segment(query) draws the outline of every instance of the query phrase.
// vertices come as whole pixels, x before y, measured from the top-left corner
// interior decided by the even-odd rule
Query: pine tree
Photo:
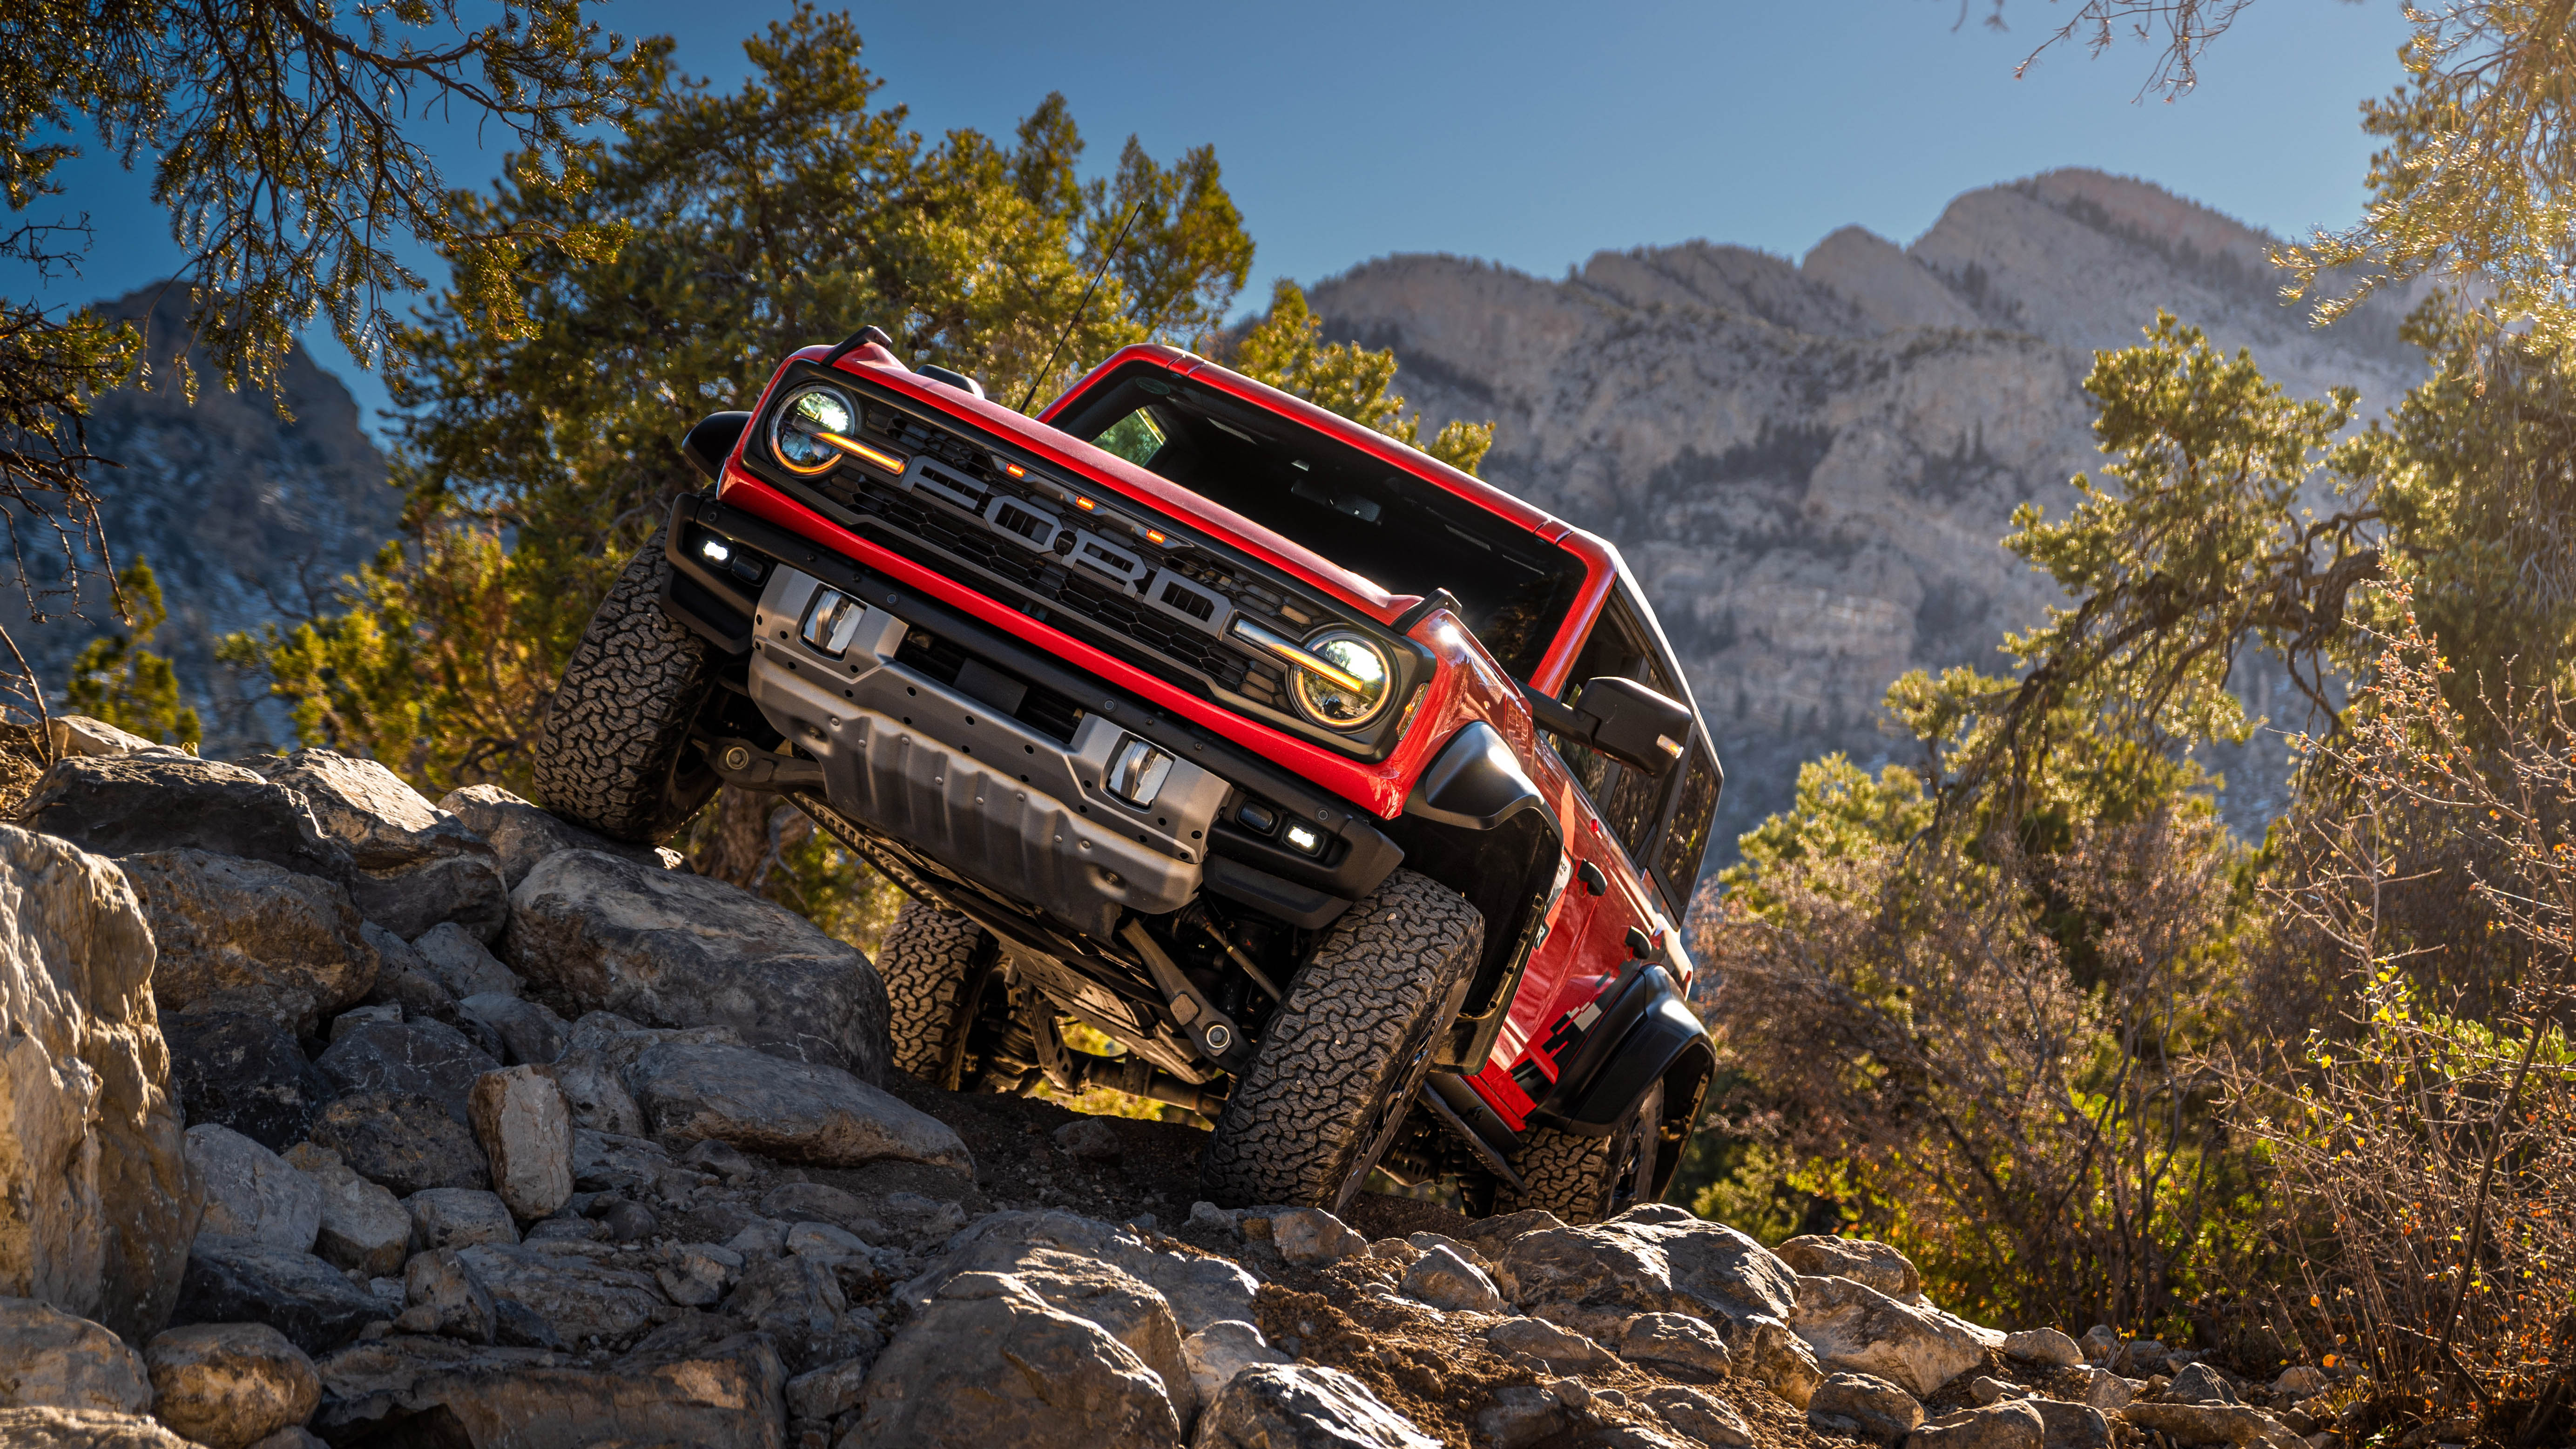
[[[180,693],[171,662],[146,647],[168,616],[163,595],[149,562],[139,557],[117,575],[117,584],[128,610],[128,632],[95,637],[74,660],[66,690],[69,707],[158,743],[179,745],[193,752],[204,734],[196,710],[180,705]]]

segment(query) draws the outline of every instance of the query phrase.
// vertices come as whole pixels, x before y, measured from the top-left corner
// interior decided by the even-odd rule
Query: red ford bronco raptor
[[[1713,1067],[1713,1048],[1685,1001],[1694,972],[1675,927],[1697,875],[1723,775],[1669,646],[1615,548],[1416,450],[1184,351],[1139,345],[1113,355],[1032,421],[946,368],[906,368],[877,329],[788,358],[751,411],[712,415],[682,445],[714,487],[682,499],[591,620],[552,703],[536,762],[536,788],[556,812],[627,842],[667,838],[720,786],[779,792],[910,894],[880,954],[896,1066],[948,1089],[1116,1088],[1187,1107],[1214,1122],[1201,1188],[1216,1203],[1344,1206],[1374,1168],[1405,1184],[1454,1177],[1471,1213],[1538,1207],[1588,1222],[1664,1192]],[[1124,1045],[1117,1057],[1074,1049],[1068,1019]]]

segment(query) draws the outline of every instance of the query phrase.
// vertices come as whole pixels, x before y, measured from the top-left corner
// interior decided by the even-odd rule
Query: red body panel
[[[1557,1071],[1542,1045],[1556,1025],[1597,998],[1626,958],[1625,936],[1631,925],[1660,930],[1645,883],[1602,829],[1588,800],[1552,749],[1542,747],[1518,686],[1447,610],[1433,611],[1410,632],[1438,661],[1410,731],[1389,757],[1376,765],[1348,758],[1225,709],[842,528],[740,468],[740,450],[753,439],[748,429],[718,484],[723,500],[1028,642],[1296,772],[1384,820],[1399,815],[1416,778],[1460,727],[1483,720],[1505,738],[1553,811],[1573,861],[1597,863],[1612,884],[1599,898],[1573,886],[1559,898],[1547,938],[1532,956],[1489,1061],[1468,1081],[1516,1131],[1534,1104],[1509,1072],[1530,1061],[1551,1081]],[[1314,428],[1526,529],[1583,560],[1587,575],[1565,624],[1533,673],[1532,686],[1557,694],[1616,580],[1616,556],[1606,544],[1491,486],[1346,419],[1168,347],[1132,346],[1102,363],[1035,420],[908,371],[886,350],[872,344],[853,350],[838,367],[1009,439],[1033,454],[1274,565],[1383,623],[1393,623],[1419,596],[1393,595],[1283,536],[1046,424],[1096,380],[1128,362],[1147,361]],[[795,356],[819,363],[826,349],[808,348]],[[766,412],[775,377],[754,410]]]

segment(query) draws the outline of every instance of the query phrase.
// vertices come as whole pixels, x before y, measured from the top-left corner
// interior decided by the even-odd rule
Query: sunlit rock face
[[[1865,764],[1911,758],[1913,746],[1882,728],[1882,693],[1904,669],[1968,664],[2001,672],[2000,635],[2038,622],[2057,590],[1998,546],[2015,504],[2034,499],[2060,517],[2074,500],[2067,479],[2098,464],[2082,382],[2095,350],[2132,344],[2160,306],[2205,329],[2225,348],[2249,347],[2273,380],[2304,396],[2344,382],[2362,389],[2364,418],[2385,409],[2422,370],[2396,331],[2409,299],[2390,296],[2323,332],[2281,299],[2267,235],[2142,182],[2073,169],[1963,195],[1910,247],[1845,227],[1799,261],[1705,242],[1601,254],[1559,282],[1451,256],[1397,256],[1366,264],[1309,292],[1331,335],[1399,351],[1400,389],[1433,427],[1455,417],[1499,423],[1485,477],[1615,541],[1636,568],[1681,656],[1729,770],[1710,866],[1732,857],[1734,837],[1789,800],[1797,763],[1839,748]],[[2277,734],[2211,760],[2229,780],[2228,813],[2243,827],[2278,805],[2287,754]],[[2251,670],[2240,675],[2250,705],[2292,729],[2302,720],[2282,683]]]

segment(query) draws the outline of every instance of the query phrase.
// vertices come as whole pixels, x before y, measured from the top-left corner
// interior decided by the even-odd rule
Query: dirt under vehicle
[[[682,499],[594,616],[549,711],[535,782],[549,807],[622,840],[672,834],[719,786],[780,792],[912,895],[880,953],[898,1066],[951,1089],[1111,1086],[1194,1109],[1214,1123],[1201,1188],[1216,1203],[1343,1206],[1375,1167],[1408,1184],[1454,1176],[1470,1212],[1542,1207],[1584,1222],[1663,1193],[1714,1066],[1676,925],[1698,872],[1722,777],[1708,734],[1652,613],[1613,547],[1393,440],[1183,351],[1131,346],[1099,365],[1033,422],[944,368],[907,368],[876,329],[787,359],[752,410],[706,418],[682,449],[715,486]],[[1124,1045],[1114,1057],[1069,1048],[1068,1018]]]

